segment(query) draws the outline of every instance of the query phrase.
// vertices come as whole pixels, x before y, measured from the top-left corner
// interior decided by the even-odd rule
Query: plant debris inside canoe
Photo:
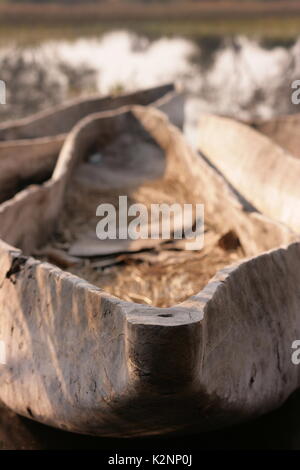
[[[170,307],[201,291],[218,271],[246,257],[253,256],[280,245],[294,241],[294,234],[287,228],[265,217],[249,205],[205,159],[191,150],[180,131],[170,123],[167,116],[152,107],[134,106],[106,113],[99,113],[81,121],[69,135],[63,147],[51,179],[43,185],[29,188],[12,201],[2,205],[2,224],[0,229],[3,240],[42,260],[46,260],[123,300],[147,304],[157,307]],[[138,218],[138,207],[143,207],[148,215],[140,224],[141,234],[147,229],[148,237],[119,236]],[[98,228],[108,214],[107,207],[113,208],[116,235],[103,239],[99,237]],[[204,246],[191,251],[186,240],[177,238],[179,231],[190,238],[195,226],[198,238],[199,221],[204,237]],[[158,220],[152,220],[152,207],[166,205],[172,213],[160,215]],[[183,210],[183,221],[172,215],[174,205]],[[168,219],[169,231],[166,237],[162,225]],[[198,214],[198,205],[204,207],[204,217]],[[120,204],[126,198],[126,211]],[[18,222],[18,233],[13,229]],[[106,230],[102,224],[102,235]],[[152,236],[152,228],[157,236]]]
[[[188,251],[180,248],[177,243],[172,241],[150,250],[142,250],[136,253],[122,253],[117,255],[93,257],[87,257],[80,259],[66,255],[69,246],[68,237],[69,231],[59,232],[58,237],[38,253],[39,257],[47,260],[124,300],[147,304],[159,307],[169,307],[184,300],[200,291],[215,274],[219,270],[243,257],[242,247],[228,250],[220,246],[224,238],[234,238],[235,234],[229,232],[222,238],[210,230],[207,234],[216,235],[201,251]]]
[[[150,239],[130,241],[124,240],[99,240],[96,235],[96,226],[100,219],[96,215],[96,208],[101,204],[112,204],[116,209],[116,220],[119,220],[118,204],[120,195],[127,196],[127,204],[140,203],[150,209],[151,204],[174,203],[186,204],[194,201],[188,186],[182,181],[177,172],[172,171],[165,178],[166,170],[164,153],[149,136],[141,142],[133,135],[123,134],[111,141],[107,135],[104,142],[98,142],[89,148],[85,159],[77,168],[68,187],[64,208],[58,222],[57,229],[46,245],[36,250],[33,254],[66,270],[124,300],[147,304],[159,307],[168,307],[180,302],[201,290],[218,270],[236,261],[245,256],[238,237],[233,229],[222,233],[205,219],[204,248],[195,251],[186,249],[186,240],[175,239],[171,232],[169,239],[154,240]],[[164,173],[164,181],[160,178]]]

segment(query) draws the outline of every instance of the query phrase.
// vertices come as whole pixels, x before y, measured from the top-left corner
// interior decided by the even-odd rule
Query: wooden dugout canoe
[[[251,255],[296,239],[287,228],[255,212],[247,212],[221,176],[190,150],[178,129],[171,125],[163,114],[152,108],[133,107],[87,117],[76,126],[66,140],[52,178],[41,186],[30,187],[0,206],[0,275],[0,339],[5,349],[5,361],[0,367],[0,400],[17,413],[47,424],[71,431],[98,435],[123,437],[206,430],[248,419],[279,406],[299,385],[299,371],[291,362],[291,344],[299,335],[299,303],[297,285],[300,267],[300,247],[298,243],[291,244],[288,249],[277,249],[224,269],[200,292],[182,303],[169,308],[161,309],[123,301],[52,265],[27,256],[12,245],[20,247],[27,253],[38,246],[54,229],[58,215],[63,209],[66,190],[77,172],[81,171],[82,160],[92,142],[107,138],[107,131],[116,136],[126,132],[134,135],[134,146],[140,141],[158,147],[152,158],[165,158],[165,165],[160,167],[160,175],[138,173],[137,195],[143,195],[143,186],[165,188],[176,178],[183,187],[188,187],[191,200],[205,203],[206,216],[224,229],[234,226],[247,253]],[[129,167],[123,157],[124,175]]]
[[[205,115],[200,118],[198,129],[197,148],[225,177],[236,190],[259,211],[271,218],[285,224],[297,233],[300,233],[300,189],[299,185],[300,173],[300,161],[266,136],[246,125],[229,118],[211,115]]]
[[[10,198],[17,192],[31,183],[40,183],[48,179],[53,171],[60,151],[68,133],[79,120],[92,113],[116,109],[123,106],[136,104],[145,106],[151,104],[156,106],[168,115],[172,123],[181,128],[183,127],[184,113],[184,107],[183,96],[176,91],[174,85],[170,84],[115,97],[101,97],[97,96],[77,99],[22,119],[6,122],[0,125],[0,202]]]

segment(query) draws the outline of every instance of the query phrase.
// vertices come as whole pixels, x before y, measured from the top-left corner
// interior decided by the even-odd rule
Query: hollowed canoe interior
[[[121,132],[116,136],[108,131],[87,144],[81,162],[77,167],[69,183],[65,199],[64,208],[59,218],[57,228],[46,245],[32,253],[40,259],[46,260],[124,300],[161,307],[168,307],[180,302],[201,290],[218,270],[244,257],[244,253],[233,227],[231,231],[224,233],[217,232],[210,220],[205,220],[205,241],[203,249],[196,251],[187,250],[185,240],[174,240],[171,233],[170,239],[154,242],[150,239],[132,247],[130,242],[121,240],[99,241],[96,236],[96,226],[101,218],[96,215],[96,208],[102,203],[112,203],[116,210],[118,228],[118,214],[119,196],[128,196],[128,205],[135,203],[143,203],[151,211],[151,203],[185,203],[194,202],[190,188],[180,180],[180,172],[176,168],[168,169],[164,152],[146,131],[141,131],[141,125],[133,119],[130,126],[130,132]]]
[[[6,128],[0,129],[0,203],[12,198],[19,192],[33,184],[41,184],[48,180],[52,174],[63,143],[63,138],[72,128],[78,122],[89,114],[112,110],[137,103],[144,106],[154,103],[160,106],[167,105],[176,95],[172,84],[120,96],[94,97],[79,100],[61,107],[52,108],[28,118],[22,119]]]

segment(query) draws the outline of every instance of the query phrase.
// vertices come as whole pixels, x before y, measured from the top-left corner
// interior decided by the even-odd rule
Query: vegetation
[[[109,30],[117,28],[128,29],[151,36],[166,35],[181,35],[194,37],[227,35],[240,33],[275,39],[290,39],[298,36],[300,29],[300,2],[293,0],[270,0],[238,1],[217,0],[211,1],[189,0],[185,1],[171,0],[164,2],[145,2],[141,0],[94,0],[94,3],[81,3],[69,5],[59,4],[44,0],[40,0],[36,3],[20,3],[21,0],[0,0],[0,42],[15,40],[23,42],[39,41],[45,38],[75,37],[97,35]]]

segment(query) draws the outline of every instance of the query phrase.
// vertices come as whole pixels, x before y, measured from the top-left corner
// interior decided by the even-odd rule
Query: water
[[[68,98],[98,92],[102,94],[125,92],[173,81],[177,83],[186,94],[186,133],[190,141],[194,141],[195,128],[199,114],[205,112],[214,112],[236,117],[240,119],[267,118],[279,114],[298,112],[298,108],[291,103],[291,82],[300,77],[300,38],[289,44],[279,42],[275,45],[266,44],[241,36],[216,39],[194,41],[183,38],[168,38],[164,37],[154,40],[125,31],[115,31],[98,38],[81,38],[74,41],[47,41],[33,47],[7,46],[0,49],[0,78],[7,83],[7,106],[0,106],[0,118],[5,119],[23,116],[63,101]]]

